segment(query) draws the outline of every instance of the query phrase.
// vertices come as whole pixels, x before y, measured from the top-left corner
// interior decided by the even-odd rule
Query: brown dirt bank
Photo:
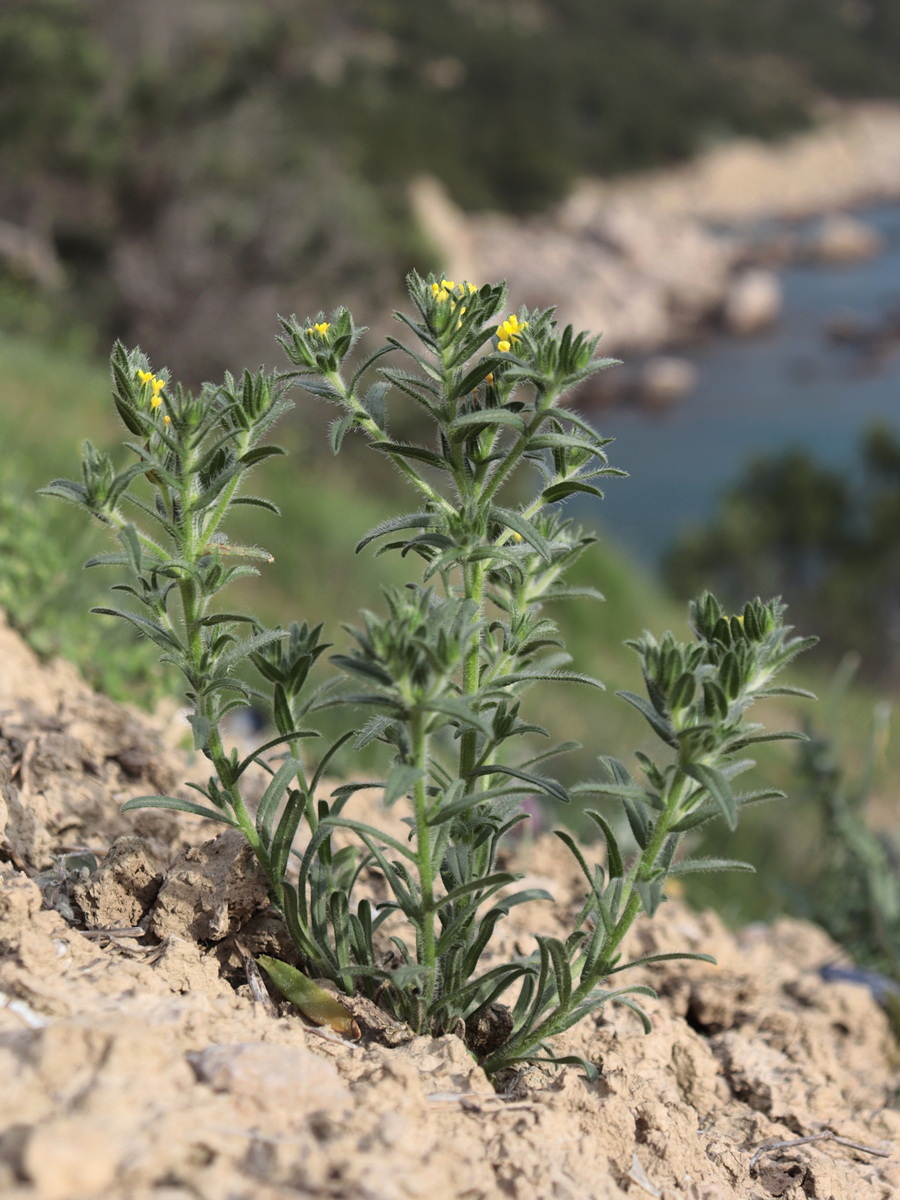
[[[279,935],[252,867],[231,838],[201,821],[158,813],[119,815],[118,804],[129,795],[174,785],[185,763],[148,722],[90,693],[64,664],[42,669],[10,631],[0,627],[0,1105],[0,1194],[12,1200],[271,1200],[301,1196],[371,1200],[508,1198],[708,1200],[882,1200],[900,1194],[897,1052],[882,1012],[863,988],[821,982],[817,968],[840,953],[819,929],[792,920],[733,936],[713,915],[692,913],[674,901],[634,933],[632,950],[704,949],[716,954],[720,965],[665,964],[640,972],[661,994],[650,1007],[655,1031],[645,1037],[630,1012],[611,1009],[571,1031],[564,1044],[601,1064],[601,1078],[592,1085],[574,1068],[526,1070],[499,1096],[456,1037],[418,1038],[394,1048],[329,1038],[250,993],[234,937],[255,949],[277,949]],[[561,909],[577,902],[578,883],[561,844],[542,837],[520,851],[520,868],[551,886]],[[502,938],[528,951],[530,929],[553,931],[559,918],[547,904],[527,913],[514,909]],[[52,874],[55,854],[85,847],[107,861],[87,883]],[[831,1139],[770,1150],[750,1164],[760,1145],[828,1132],[883,1153],[879,1155]],[[194,907],[189,888],[200,889],[203,904]]]

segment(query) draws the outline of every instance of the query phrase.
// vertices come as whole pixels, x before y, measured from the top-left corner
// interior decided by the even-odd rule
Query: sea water
[[[869,261],[844,265],[800,263],[781,272],[785,308],[775,328],[754,338],[716,337],[684,355],[697,366],[699,382],[694,392],[660,415],[623,407],[598,413],[594,423],[603,434],[617,439],[608,449],[610,463],[629,472],[629,479],[607,481],[605,500],[577,508],[578,520],[597,527],[648,566],[655,567],[683,529],[712,520],[722,493],[738,480],[748,460],[802,447],[828,466],[852,469],[863,432],[872,422],[887,424],[900,434],[900,339],[894,342],[890,355],[874,364],[857,348],[831,341],[825,327],[841,313],[863,323],[881,324],[900,309],[900,204],[861,211],[857,218],[877,228],[884,240],[884,251]]]

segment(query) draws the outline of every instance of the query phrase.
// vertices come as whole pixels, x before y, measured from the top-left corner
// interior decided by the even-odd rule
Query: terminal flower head
[[[512,314],[496,328],[496,334],[499,339],[498,350],[504,353],[508,352],[517,339],[521,336],[521,332],[527,327],[528,322],[520,322],[515,314]]]
[[[307,334],[311,335],[314,333],[318,334],[320,337],[325,338],[330,327],[330,323],[324,321],[315,324],[312,328],[307,329]]]
[[[459,283],[443,278],[439,281],[432,282],[431,291],[434,298],[439,302],[443,302],[451,298],[456,301],[468,294],[472,294],[478,290],[476,285],[471,283]]]
[[[147,398],[147,392],[146,390],[149,384],[149,397],[151,406],[154,410],[161,405],[162,399],[160,393],[166,385],[165,380],[154,376],[151,371],[138,370],[137,375],[138,379],[142,386],[142,394],[143,398]]]

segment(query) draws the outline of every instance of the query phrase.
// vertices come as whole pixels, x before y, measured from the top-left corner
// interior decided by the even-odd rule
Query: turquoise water
[[[900,431],[900,341],[895,343],[892,355],[875,370],[854,348],[831,345],[822,327],[828,318],[848,310],[867,320],[881,320],[900,309],[900,205],[859,212],[856,216],[879,229],[886,242],[885,252],[872,261],[844,266],[797,265],[783,271],[784,311],[775,330],[753,339],[718,337],[684,354],[699,369],[699,387],[666,414],[651,416],[635,410],[618,409],[598,414],[596,424],[603,434],[617,439],[609,448],[610,463],[629,471],[629,479],[608,481],[606,499],[578,512],[579,520],[600,525],[602,532],[653,567],[682,528],[709,520],[723,491],[736,480],[748,458],[802,446],[830,465],[851,467],[861,432],[873,421],[888,422]]]

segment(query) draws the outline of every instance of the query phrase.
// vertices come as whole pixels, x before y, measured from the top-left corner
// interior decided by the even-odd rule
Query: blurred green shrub
[[[824,725],[805,721],[809,740],[797,748],[798,799],[804,794],[814,802],[821,824],[821,863],[812,887],[805,891],[802,914],[822,925],[859,965],[877,970],[900,985],[900,837],[889,828],[877,829],[872,821],[871,804],[888,736],[889,707],[883,703],[876,705],[862,763],[857,771],[848,770],[841,731],[843,725],[841,702],[858,661],[850,655],[837,671]],[[900,991],[896,1005],[900,1017]]]
[[[59,655],[76,664],[89,683],[114,698],[148,707],[170,691],[161,684],[161,672],[153,646],[145,641],[137,641],[119,628],[94,628],[82,619],[94,595],[81,568],[87,549],[97,543],[97,530],[84,531],[67,513],[48,525],[45,513],[21,484],[7,476],[0,478],[0,609],[5,611],[8,621],[43,659]]]
[[[805,450],[790,450],[772,458],[753,460],[738,483],[724,496],[717,516],[708,526],[685,533],[666,559],[665,577],[679,595],[691,596],[701,584],[713,588],[730,601],[745,594],[783,594],[798,624],[813,624],[821,634],[822,647],[834,662],[850,650],[860,652],[865,675],[882,681],[891,677],[900,662],[900,439],[886,426],[872,426],[862,440],[858,463],[851,472],[819,465]]]

